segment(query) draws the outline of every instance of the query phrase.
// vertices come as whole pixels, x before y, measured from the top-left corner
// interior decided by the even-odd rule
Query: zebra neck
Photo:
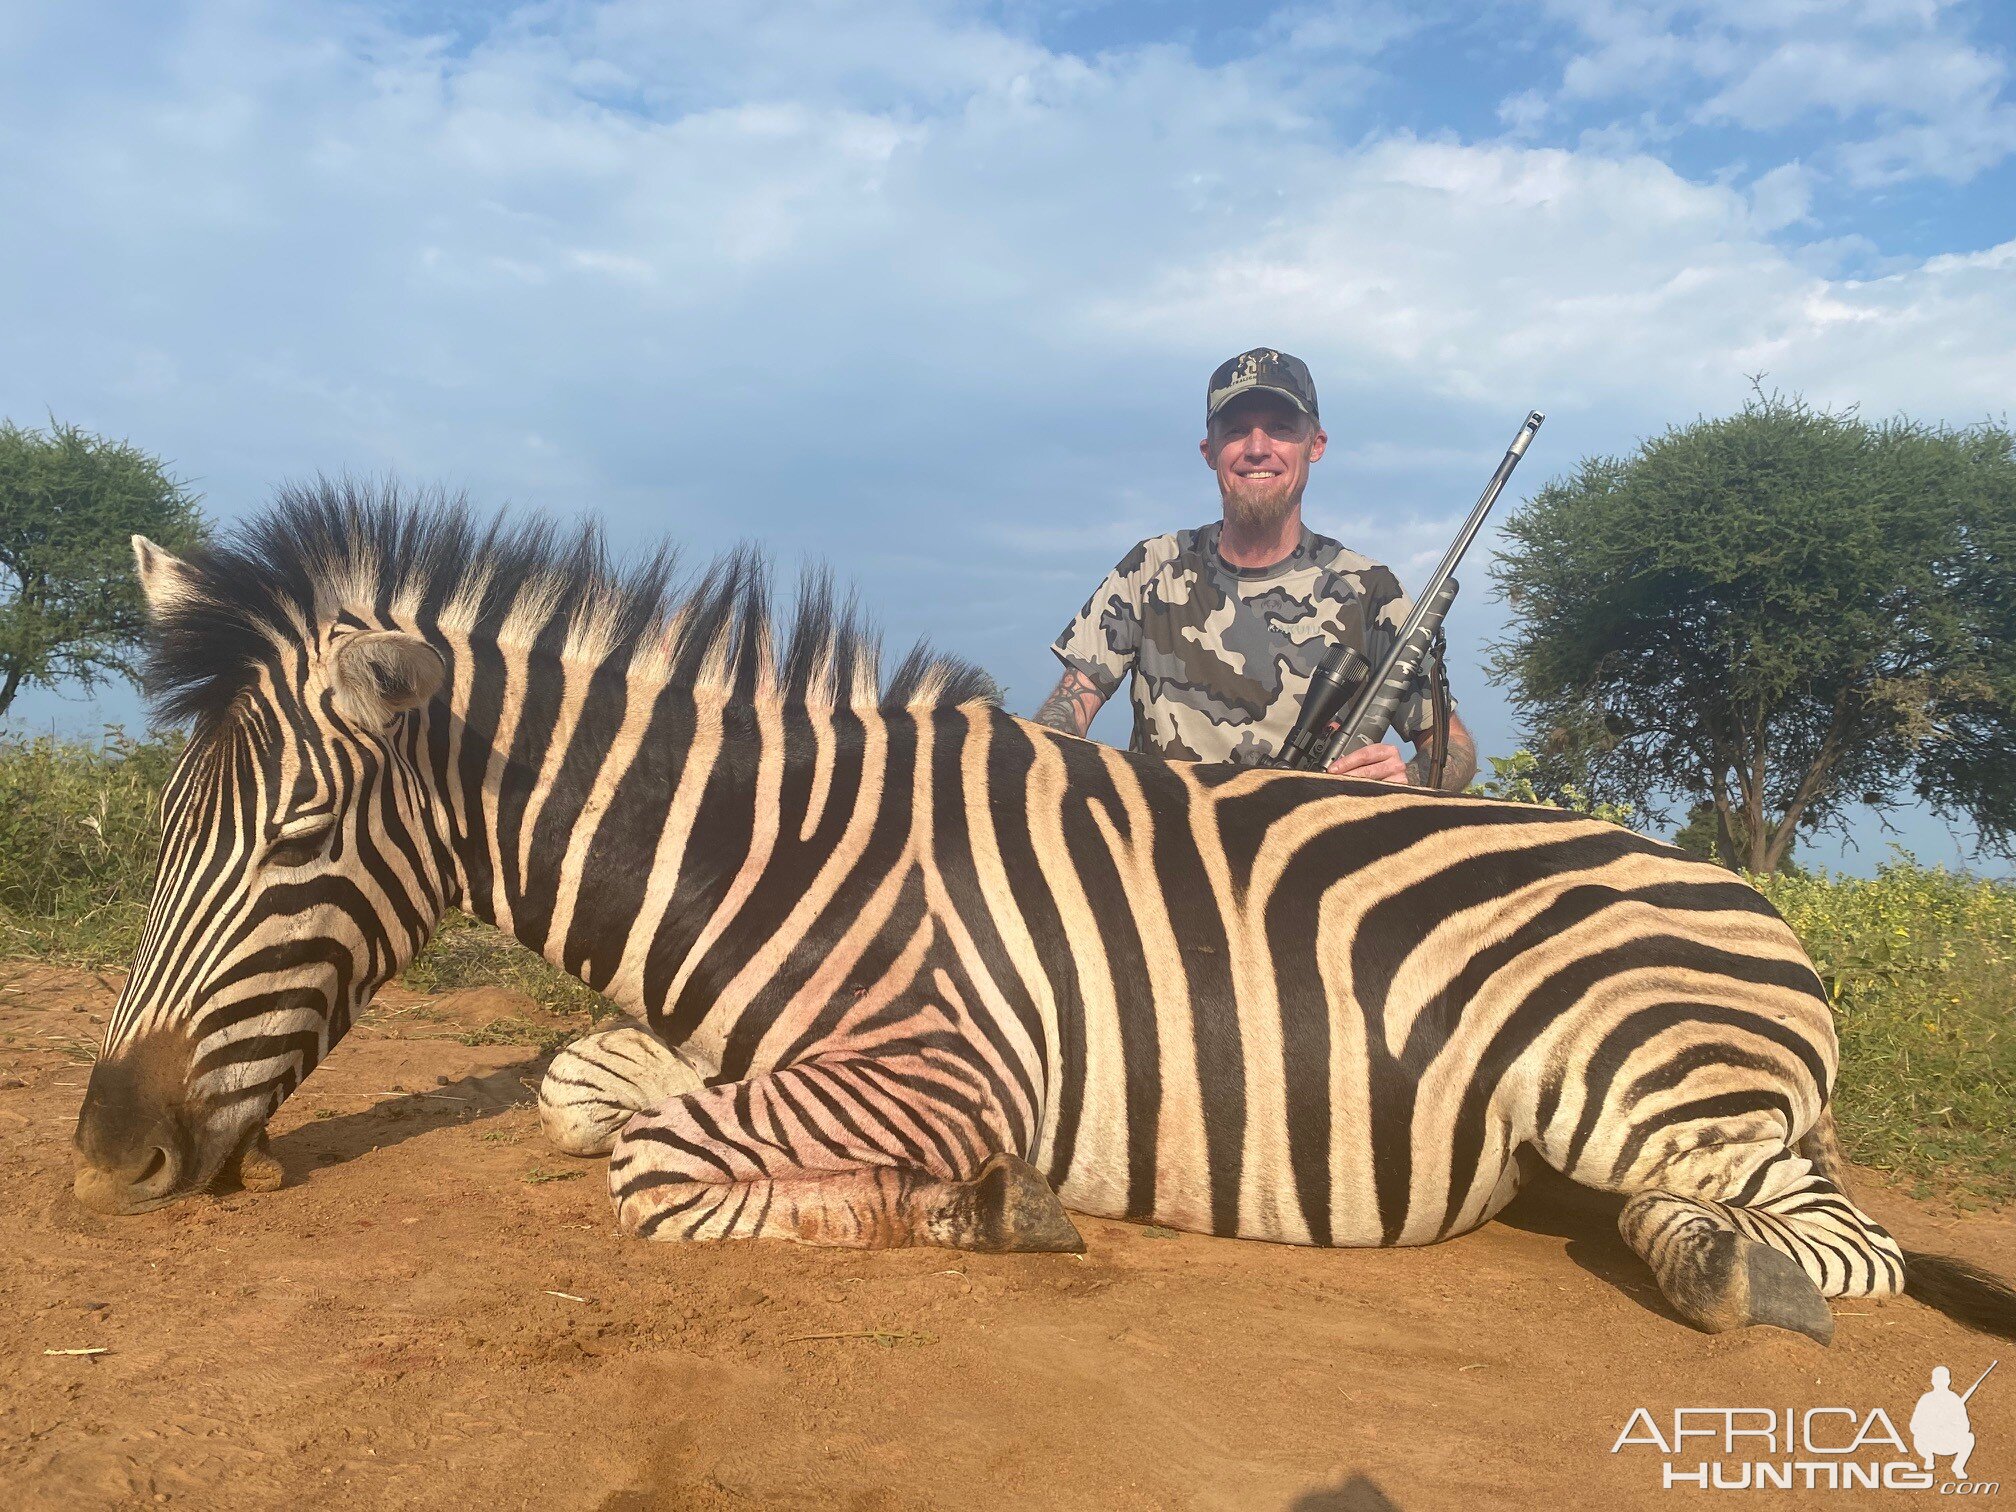
[[[693,1039],[716,1001],[741,975],[842,842],[863,787],[879,788],[890,723],[880,715],[740,702],[719,694],[667,688],[552,710],[525,709],[508,739],[460,759],[460,831],[467,908],[634,1013],[677,1024],[679,1039]]]

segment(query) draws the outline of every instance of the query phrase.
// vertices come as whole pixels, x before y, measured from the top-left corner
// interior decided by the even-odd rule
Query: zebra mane
[[[838,598],[825,568],[805,573],[780,637],[766,558],[746,546],[722,556],[692,579],[681,576],[676,550],[668,544],[635,561],[616,562],[598,525],[562,526],[543,518],[477,517],[463,497],[439,490],[403,491],[395,484],[321,479],[280,489],[269,509],[187,555],[188,589],[155,624],[146,678],[157,721],[203,727],[220,720],[273,654],[344,612],[371,623],[399,623],[504,644],[531,644],[691,687],[808,706],[896,709],[999,702],[999,688],[980,668],[916,644],[885,680],[880,673],[880,635],[863,622],[853,595]]]

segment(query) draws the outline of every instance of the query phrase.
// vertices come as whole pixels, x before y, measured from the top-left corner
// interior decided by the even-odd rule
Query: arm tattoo
[[[1055,688],[1033,715],[1033,721],[1075,736],[1084,736],[1105,699],[1091,679],[1076,668],[1067,670]]]
[[[1476,774],[1477,766],[1477,755],[1473,739],[1465,728],[1452,718],[1450,728],[1450,745],[1444,773],[1443,791],[1458,793],[1465,791]]]
[[[1452,717],[1449,728],[1449,747],[1440,791],[1458,793],[1463,792],[1475,776],[1477,759],[1473,738],[1461,723]],[[1431,772],[1433,752],[1430,744],[1423,743],[1416,746],[1416,753],[1408,763],[1409,780],[1416,785],[1425,785]],[[1432,743],[1432,734],[1426,740]]]

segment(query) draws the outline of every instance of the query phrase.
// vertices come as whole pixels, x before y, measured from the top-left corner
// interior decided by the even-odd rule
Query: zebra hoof
[[[247,1191],[266,1192],[279,1190],[284,1182],[284,1174],[278,1159],[273,1155],[266,1132],[262,1127],[249,1138],[231,1163],[220,1173],[219,1184],[226,1187],[235,1185]]]
[[[1831,1344],[1835,1325],[1832,1311],[1812,1280],[1796,1262],[1781,1252],[1761,1244],[1748,1241],[1745,1262],[1748,1283],[1749,1321],[1750,1326],[1773,1326],[1800,1333],[1824,1346]]]
[[[952,1237],[957,1246],[980,1251],[1082,1253],[1085,1243],[1045,1178],[1028,1163],[1005,1152],[992,1155],[971,1182],[965,1183]]]
[[[1688,1321],[1708,1333],[1719,1333],[1746,1327],[1769,1326],[1800,1333],[1823,1345],[1831,1343],[1835,1321],[1816,1285],[1791,1258],[1767,1246],[1703,1223],[1672,1253],[1659,1279],[1661,1288],[1676,1310]]]

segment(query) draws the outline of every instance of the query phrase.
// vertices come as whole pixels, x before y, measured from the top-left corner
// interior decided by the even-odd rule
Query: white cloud
[[[1881,280],[1835,280],[1816,275],[1767,239],[1803,201],[1791,175],[1761,182],[1748,199],[1735,189],[1692,183],[1653,159],[1590,158],[1550,149],[1468,147],[1400,139],[1382,143],[1341,165],[1328,198],[1252,243],[1165,271],[1143,291],[1101,301],[1097,315],[1130,342],[1206,327],[1225,345],[1281,307],[1296,307],[1309,349],[1368,388],[1419,386],[1460,400],[1598,409],[1622,396],[1664,409],[1727,405],[1746,374],[1767,367],[1776,381],[1826,399],[1977,417],[2016,391],[2016,294],[1998,273],[2000,257],[1931,260]]]
[[[1528,135],[1538,130],[1550,116],[1552,108],[1546,93],[1536,89],[1526,89],[1504,99],[1497,108],[1498,119],[1515,135]]]
[[[34,423],[46,412],[134,438],[200,476],[219,512],[249,509],[276,478],[341,467],[468,483],[478,497],[605,514],[622,540],[675,532],[702,549],[742,537],[838,560],[901,639],[926,629],[1033,695],[1055,675],[1042,647],[1132,537],[1202,521],[1216,506],[1194,450],[1209,367],[1257,340],[1288,346],[1313,363],[1334,445],[1311,494],[1318,520],[1408,571],[1428,562],[1529,404],[1553,413],[1528,472],[1541,476],[1669,422],[1739,403],[1751,370],[1819,399],[1966,421],[2016,393],[2015,250],[1881,260],[1849,230],[1801,244],[1822,173],[1858,171],[1841,153],[1705,183],[1661,161],[1673,124],[1640,111],[1579,150],[1331,124],[1376,65],[1375,26],[1303,10],[1281,24],[1325,39],[1340,61],[1302,80],[1267,51],[1215,60],[1157,41],[1076,57],[927,1],[668,10],[644,3],[530,5],[463,37],[414,37],[348,6],[218,4],[148,10],[125,51],[106,56],[81,8],[48,12],[0,65],[0,132],[38,145],[1,169],[0,288],[24,292],[0,316],[0,412]],[[1594,58],[1580,86],[1701,63],[1644,37],[1637,7],[1585,5]],[[1811,6],[1756,0],[1755,17],[1672,4],[1655,14],[1759,34],[1813,23]],[[1513,94],[1504,121],[1551,130],[1551,106]],[[1472,693],[1487,738],[1505,723]],[[1902,10],[1885,25],[1947,25]]]
[[[1972,10],[1936,0],[1848,0],[1845,4],[1809,0],[1551,0],[1547,8],[1579,36],[1580,44],[1563,66],[1557,99],[1584,104],[1633,100],[1652,101],[1666,121],[1768,132],[1821,122],[1848,130],[1830,160],[1853,184],[1868,186],[1922,176],[1964,183],[2016,152],[2016,109],[2005,98],[2010,76],[2006,61],[1971,40]]]
[[[1339,393],[1500,401],[1515,387],[1546,388],[1558,406],[1721,404],[1746,366],[1768,359],[1784,382],[1833,383],[1848,309],[1879,314],[1852,346],[1898,342],[1897,371],[1873,374],[1898,403],[1975,413],[1997,400],[2007,320],[1994,296],[1931,264],[1858,285],[1829,280],[1825,254],[1772,245],[1808,215],[1816,169],[1790,162],[1739,187],[1693,181],[1621,138],[1588,152],[1382,135],[1340,144],[1259,59],[1205,63],[1166,45],[1074,58],[935,4],[795,6],[681,16],[628,0],[525,8],[470,42],[408,36],[350,10],[195,7],[118,92],[27,80],[12,109],[48,146],[13,168],[12,200],[41,207],[46,235],[0,246],[13,286],[44,289],[81,324],[14,323],[7,402],[30,413],[63,394],[113,412],[139,392],[199,442],[284,395],[293,402],[231,448],[250,477],[347,460],[360,441],[430,472],[496,469],[518,491],[638,499],[653,488],[702,511],[706,494],[660,469],[658,435],[765,404],[847,468],[876,458],[863,430],[890,396],[938,415],[959,435],[1045,413],[1058,392],[1110,396],[1146,360],[1175,378],[1264,333],[1301,342]],[[1655,57],[1645,17],[1764,31],[1813,22],[1812,6],[1577,6],[1578,22],[1618,57]],[[895,501],[948,486],[913,460],[883,485]],[[1303,10],[1281,24],[1353,41],[1351,18]],[[1919,338],[1950,354],[1932,371],[1908,360]]]
[[[1808,221],[1813,189],[1813,174],[1800,163],[1794,162],[1781,165],[1761,175],[1750,185],[1748,190],[1753,222],[1758,231],[1771,232]]]

